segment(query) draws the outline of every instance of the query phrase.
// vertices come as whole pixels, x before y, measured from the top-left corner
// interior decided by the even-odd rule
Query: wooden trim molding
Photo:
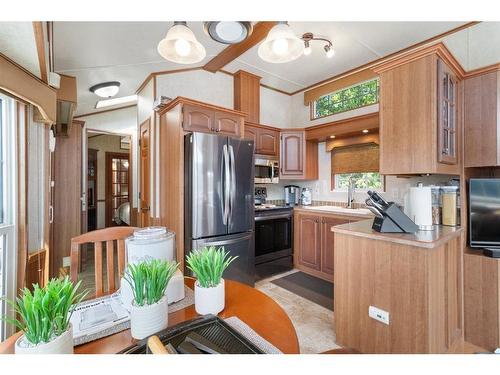
[[[234,110],[219,106],[210,104],[196,100],[187,98],[186,97],[178,96],[173,100],[164,105],[159,111],[160,116],[174,107],[179,104],[188,104],[196,106],[223,112],[235,114],[236,115],[245,117],[246,113],[240,111]]]
[[[443,43],[440,42],[432,45],[427,46],[401,54],[390,59],[387,59],[371,67],[372,70],[379,74],[388,70],[390,70],[396,67],[419,59],[434,54],[438,55],[452,69],[459,79],[463,79],[466,73],[459,63],[449,51]]]
[[[491,65],[476,69],[466,72],[464,79],[465,78],[470,78],[500,70],[500,63],[496,63]]]
[[[34,34],[38,58],[40,71],[40,77],[46,84],[48,81],[47,64],[45,54],[45,44],[43,26],[43,22],[39,21],[34,21],[32,22]]]
[[[83,114],[75,116],[72,118],[76,119],[84,117],[92,116],[93,115],[97,115],[109,112],[126,109],[128,108],[135,107],[138,105],[136,104],[131,104],[133,105],[122,106],[124,107],[110,109],[99,111]]]
[[[202,67],[204,69],[213,73],[217,72],[219,70],[254,46],[263,40],[267,36],[269,32],[278,22],[264,21],[254,25],[252,34],[248,38],[241,42],[236,44],[233,44],[227,47],[211,60]]]
[[[0,89],[5,91],[18,98],[35,106],[41,115],[43,122],[50,124],[56,123],[56,90],[51,87],[19,65],[0,53]]]

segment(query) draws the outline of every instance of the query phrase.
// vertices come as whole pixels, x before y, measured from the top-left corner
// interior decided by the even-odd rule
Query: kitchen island
[[[458,341],[463,339],[463,318],[462,279],[463,265],[461,247],[463,229],[441,226],[429,232],[420,231],[415,234],[378,233],[371,229],[372,220],[363,220],[331,227],[331,231],[335,233],[334,240],[334,297],[335,331],[338,344],[355,349],[363,353],[445,353],[451,351]],[[378,317],[369,317],[370,305]]]

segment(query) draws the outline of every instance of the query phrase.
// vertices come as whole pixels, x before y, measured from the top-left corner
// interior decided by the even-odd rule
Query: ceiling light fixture
[[[304,50],[304,55],[310,55],[312,51],[311,47],[310,46],[310,42],[314,40],[318,41],[322,41],[328,43],[322,48],[324,48],[326,55],[329,58],[333,57],[334,53],[333,44],[329,39],[322,37],[316,36],[315,37],[313,33],[308,32],[308,33],[303,34],[301,39],[302,39],[305,47]]]
[[[89,88],[89,92],[90,91],[103,98],[109,98],[114,96],[119,92],[120,82],[116,81],[112,81],[110,82],[106,82],[98,84],[95,85]]]
[[[157,48],[159,54],[167,60],[181,64],[192,64],[202,61],[206,55],[205,49],[201,43],[199,43],[194,34],[188,26],[186,22],[176,21],[173,26],[169,29],[165,38],[160,41]]]
[[[97,102],[95,108],[97,109],[121,104],[125,104],[132,103],[137,101],[137,95],[130,95],[130,96],[101,100]]]
[[[212,21],[208,22],[204,22],[204,28],[206,33],[214,40],[220,43],[227,44],[233,44],[238,43],[248,38],[251,34],[253,30],[252,23],[247,21]]]
[[[301,56],[304,50],[304,42],[294,34],[287,22],[280,22],[270,30],[265,40],[258,48],[258,54],[260,58],[267,62],[274,63],[283,63],[292,61]]]

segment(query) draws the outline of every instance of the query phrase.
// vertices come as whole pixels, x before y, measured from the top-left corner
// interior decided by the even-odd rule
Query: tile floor
[[[310,354],[319,353],[340,347],[335,342],[335,334],[333,326],[333,313],[332,311],[299,296],[270,282],[273,280],[298,271],[293,270],[260,281],[256,283],[255,287],[272,298],[283,308],[290,318],[296,330],[299,342],[300,350],[301,354]]]

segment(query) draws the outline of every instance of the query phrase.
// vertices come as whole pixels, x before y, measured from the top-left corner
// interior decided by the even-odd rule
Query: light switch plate
[[[388,325],[390,324],[389,317],[389,312],[385,311],[374,306],[369,306],[369,310],[368,313],[371,318]]]
[[[71,257],[69,256],[67,257],[63,257],[63,267],[70,267],[71,265]]]

